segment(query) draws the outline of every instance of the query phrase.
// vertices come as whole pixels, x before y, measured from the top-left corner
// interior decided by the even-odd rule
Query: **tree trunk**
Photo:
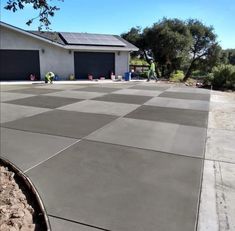
[[[191,76],[193,69],[194,62],[197,60],[195,59],[194,58],[190,65],[186,73],[184,78],[183,79],[184,82],[187,81],[190,76]]]

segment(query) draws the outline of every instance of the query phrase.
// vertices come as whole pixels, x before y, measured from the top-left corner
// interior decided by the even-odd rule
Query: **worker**
[[[52,72],[48,72],[45,76],[45,83],[51,83],[52,85],[53,82],[53,78],[54,80],[55,74]]]
[[[156,75],[155,68],[155,64],[153,60],[151,58],[150,63],[150,68],[148,72],[148,77],[147,82],[149,82],[152,76],[153,76],[156,82],[158,81],[158,79]]]

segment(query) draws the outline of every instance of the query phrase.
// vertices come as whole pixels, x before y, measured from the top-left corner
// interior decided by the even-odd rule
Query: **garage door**
[[[11,80],[29,80],[30,73],[31,74],[35,74],[38,80],[39,78],[40,80],[40,72],[39,55],[39,51],[31,50],[0,50],[0,80],[4,81]]]
[[[74,53],[75,75],[76,79],[87,79],[89,74],[93,75],[94,78],[99,78],[101,77],[110,78],[110,76],[111,72],[115,72],[115,55],[114,53],[110,53],[86,52],[74,52]]]

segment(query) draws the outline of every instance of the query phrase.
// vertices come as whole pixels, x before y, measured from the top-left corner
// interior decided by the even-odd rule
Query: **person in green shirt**
[[[45,83],[51,83],[52,85],[53,81],[53,78],[54,80],[55,74],[52,72],[48,72],[47,74],[46,72],[45,79]]]
[[[157,83],[158,79],[156,75],[155,66],[155,64],[153,60],[151,60],[150,63],[150,68],[148,72],[148,77],[147,82],[149,82],[152,76],[154,78]]]

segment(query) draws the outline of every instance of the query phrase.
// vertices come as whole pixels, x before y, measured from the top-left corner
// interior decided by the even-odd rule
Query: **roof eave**
[[[74,45],[65,45],[64,48],[71,50],[88,50],[105,51],[126,51],[130,52],[132,51],[136,51],[140,50],[138,48],[122,47],[116,47],[100,46],[90,46]]]
[[[2,26],[8,29],[21,33],[36,39],[43,41],[56,46],[64,48],[64,45],[58,43],[50,40],[48,39],[43,38],[40,36],[38,36],[34,34],[24,30],[10,25],[2,22],[0,22],[0,26]]]

